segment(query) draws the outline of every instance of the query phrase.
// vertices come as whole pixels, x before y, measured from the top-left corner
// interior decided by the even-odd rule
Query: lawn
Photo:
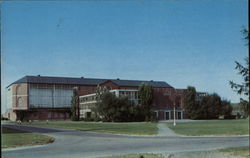
[[[92,122],[74,121],[76,122],[70,121],[52,121],[48,122],[40,121],[41,122],[23,123],[22,124],[35,126],[50,127],[56,128],[75,129],[85,131],[97,132],[108,133],[122,134],[135,135],[153,135],[157,134],[158,130],[157,125],[156,123],[136,122],[138,123],[106,123]]]
[[[217,150],[220,152],[224,152],[228,153],[233,156],[240,156],[244,158],[248,158],[250,157],[249,150],[249,146],[243,146],[245,147],[240,147],[228,148]]]
[[[243,147],[238,147],[221,149],[217,150],[203,151],[187,152],[183,152],[172,154],[132,154],[115,156],[99,157],[102,158],[142,158],[143,155],[143,158],[165,158],[182,157],[193,158],[210,157],[214,157],[227,158],[240,157],[245,158],[249,158],[249,146],[245,146]]]
[[[235,135],[249,135],[249,119],[245,119],[243,120],[212,120],[196,122],[179,123],[175,126],[174,127],[172,123],[167,123],[167,126],[178,134],[183,135],[199,136],[200,135],[217,135],[221,136],[226,135],[226,136]]]
[[[2,148],[17,147],[22,146],[35,145],[39,145],[43,144],[52,143],[54,140],[54,138],[47,136],[39,134],[31,133],[19,130],[3,127],[2,128],[2,137],[1,135],[2,140],[1,145],[2,143]]]
[[[114,156],[102,157],[100,158],[163,158],[165,157],[159,154],[129,154],[127,155]]]

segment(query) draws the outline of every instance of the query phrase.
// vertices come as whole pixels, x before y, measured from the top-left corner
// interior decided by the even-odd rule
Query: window
[[[87,112],[86,115],[87,113],[86,117],[89,118],[91,117],[91,112]]]
[[[69,113],[66,113],[66,118],[69,118]]]
[[[48,112],[48,118],[51,118],[51,112]]]
[[[64,118],[64,113],[61,113],[60,116],[62,118]]]
[[[22,101],[22,97],[18,97],[17,103],[17,107],[22,105],[23,99]]]

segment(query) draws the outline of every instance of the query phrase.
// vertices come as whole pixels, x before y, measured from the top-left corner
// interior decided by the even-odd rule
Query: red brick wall
[[[62,109],[64,110],[60,109],[56,110],[57,109],[33,109],[35,110],[30,110],[26,112],[26,114],[24,118],[24,120],[65,120],[70,119],[70,110],[68,109]],[[17,115],[17,119],[20,119],[19,115],[18,117]]]
[[[97,92],[96,91],[96,87],[98,86],[79,86],[79,87],[78,91],[79,95],[85,95],[89,94]]]
[[[118,88],[120,87],[111,81],[107,81],[99,85],[102,87],[110,88],[109,87],[112,89],[120,89]]]
[[[174,90],[173,88],[154,88],[153,97],[153,99],[152,108],[156,110],[159,109],[172,109],[173,107],[173,96],[175,95]]]

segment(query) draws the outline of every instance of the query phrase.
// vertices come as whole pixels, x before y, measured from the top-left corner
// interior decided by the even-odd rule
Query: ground
[[[55,142],[47,145],[15,149],[4,149],[2,152],[3,157],[8,158],[18,158],[22,157],[29,158],[70,158],[92,158],[115,155],[120,155],[144,153],[149,153],[169,155],[168,156],[181,154],[194,153],[231,147],[248,146],[249,144],[249,137],[245,136],[227,137],[212,137],[168,136],[130,136],[111,134],[97,133],[68,129],[36,127],[10,124],[4,124],[5,127],[11,128],[44,134],[55,138]]]
[[[2,148],[4,148],[15,147],[33,145],[39,145],[48,143],[52,143],[54,140],[54,138],[44,135],[32,133],[21,130],[14,129],[5,127],[2,127],[2,134],[1,139],[2,137],[2,144],[1,142]]]
[[[221,136],[240,135],[249,135],[249,119],[244,119],[240,120],[211,120],[192,122],[187,122],[177,123],[177,125],[173,127],[173,123],[167,123],[167,126],[171,129],[176,133],[182,135],[198,136],[203,135],[214,135]]]

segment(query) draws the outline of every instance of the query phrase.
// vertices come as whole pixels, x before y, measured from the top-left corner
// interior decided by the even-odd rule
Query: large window
[[[45,108],[59,108],[70,107],[71,105],[71,101],[73,94],[73,88],[72,86],[64,85],[57,85],[39,84],[31,84],[29,88],[29,101],[30,107]]]

